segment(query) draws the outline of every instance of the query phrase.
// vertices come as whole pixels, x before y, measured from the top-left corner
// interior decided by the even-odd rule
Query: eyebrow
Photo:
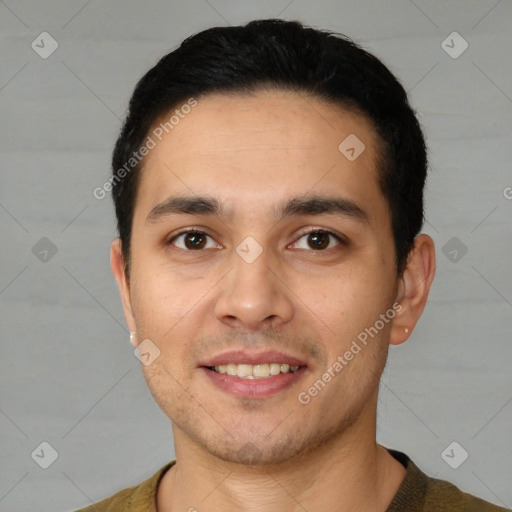
[[[351,218],[364,223],[369,223],[369,216],[367,212],[353,201],[347,198],[339,197],[311,195],[290,198],[282,204],[275,205],[273,209],[275,219],[279,221],[292,216],[325,214]],[[154,207],[147,216],[146,222],[155,223],[169,216],[178,214],[207,215],[217,216],[229,220],[231,217],[220,202],[215,198],[210,196],[172,196]]]

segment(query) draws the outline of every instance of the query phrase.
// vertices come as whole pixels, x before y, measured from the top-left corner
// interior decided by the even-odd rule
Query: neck
[[[375,409],[371,418],[364,418],[364,412],[356,423],[340,435],[332,438],[329,442],[280,464],[260,466],[246,466],[221,460],[206,452],[190,440],[182,430],[174,428],[177,462],[166,474],[162,480],[157,493],[158,512],[185,510],[201,512],[222,510],[228,512],[286,511],[325,510],[340,512],[370,511],[384,512],[398,489],[405,475],[405,468],[375,441]],[[368,420],[372,420],[373,428],[368,428]]]

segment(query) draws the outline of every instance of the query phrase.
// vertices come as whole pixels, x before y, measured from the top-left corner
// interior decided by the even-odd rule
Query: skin
[[[377,135],[365,117],[345,112],[321,100],[291,92],[268,90],[249,95],[211,94],[198,99],[198,104],[145,158],[134,213],[129,281],[124,272],[120,241],[116,238],[111,247],[111,265],[121,293],[125,317],[131,331],[136,331],[134,345],[148,338],[160,349],[160,356],[142,369],[149,388],[164,413],[172,420],[177,464],[165,474],[157,492],[157,510],[240,511],[293,511],[298,510],[385,511],[405,475],[404,467],[376,442],[376,416],[378,387],[390,344],[397,345],[407,340],[423,311],[434,274],[435,258],[433,240],[425,234],[417,236],[403,275],[397,277],[389,208],[377,182],[376,159]],[[197,364],[232,348],[276,349],[307,361],[307,368],[292,386],[266,398],[235,397],[214,386]],[[348,198],[366,212],[366,221],[350,215],[302,214],[277,220],[274,208],[293,197],[311,195]],[[298,401],[298,393],[308,390],[349,347],[357,335],[373,324],[398,301],[401,310],[306,406]],[[170,214],[150,223],[146,218],[155,206],[175,195],[214,196],[228,213],[227,218],[209,214]],[[337,147],[350,134],[355,134],[367,147],[354,161],[349,161]],[[263,250],[251,264],[238,255],[236,247],[250,235]],[[204,248],[196,250],[177,232],[190,226],[205,233]],[[321,228],[345,239],[345,244],[327,235],[321,250],[305,232]]]

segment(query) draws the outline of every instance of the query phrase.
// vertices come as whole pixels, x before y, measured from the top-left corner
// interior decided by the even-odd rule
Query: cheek
[[[173,324],[173,320],[177,320],[184,317],[187,311],[192,308],[194,301],[194,289],[198,295],[201,291],[198,284],[188,282],[185,284],[170,273],[158,272],[145,272],[134,275],[134,291],[133,296],[134,300],[137,304],[137,315],[148,325],[153,325],[158,328],[165,324],[169,327]],[[153,268],[151,264],[145,268]]]
[[[170,366],[168,360],[165,356],[161,356],[147,366],[142,366],[143,373],[147,386],[156,402],[168,417],[176,418],[180,416],[188,416],[182,412],[187,408],[184,404],[190,404],[190,395],[187,390],[187,387],[183,385],[184,379],[183,375],[179,373],[180,368]]]
[[[303,291],[303,296],[307,298],[308,303],[312,305],[321,317],[326,317],[337,329],[341,326],[357,326],[363,320],[372,320],[385,309],[391,297],[390,284],[384,279],[381,270],[373,271],[378,266],[362,265],[349,271],[328,276],[312,286],[306,286]]]
[[[369,349],[365,351],[369,357],[381,349],[379,341],[388,335],[391,324],[390,320],[393,315],[389,315],[385,318],[386,322],[380,320],[382,314],[386,315],[393,302],[393,288],[391,280],[386,278],[382,268],[375,264],[372,271],[368,266],[341,275],[333,276],[319,282],[314,286],[304,287],[301,296],[306,297],[305,303],[318,327],[323,334],[328,359],[332,361],[349,349],[353,341],[359,339],[365,341],[365,334]],[[375,333],[375,325],[377,321],[377,333]]]
[[[138,273],[133,276],[132,299],[136,322],[139,335],[149,339],[158,346],[163,356],[172,351],[174,355],[178,359],[179,347],[183,347],[184,343],[176,344],[175,339],[185,340],[184,331],[190,318],[194,312],[194,305],[197,301],[190,293],[186,293],[179,285],[160,273],[150,274],[143,275]]]

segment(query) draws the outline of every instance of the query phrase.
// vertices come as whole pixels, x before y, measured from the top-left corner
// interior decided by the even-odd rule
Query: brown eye
[[[169,243],[185,251],[199,251],[206,248],[220,248],[219,244],[215,244],[212,238],[204,232],[198,231],[185,231],[177,235],[170,240]]]
[[[317,229],[303,234],[293,245],[300,249],[312,249],[316,251],[322,251],[343,243],[343,240],[338,236],[331,232]]]
[[[206,236],[201,233],[188,233],[184,235],[184,240],[185,246],[189,249],[202,249],[206,244]]]
[[[330,241],[328,233],[318,232],[307,234],[308,238],[308,243],[310,247],[317,250],[320,249],[324,249],[328,247]]]

